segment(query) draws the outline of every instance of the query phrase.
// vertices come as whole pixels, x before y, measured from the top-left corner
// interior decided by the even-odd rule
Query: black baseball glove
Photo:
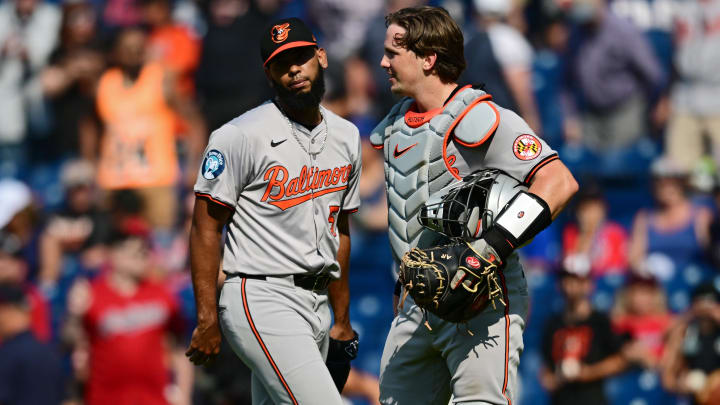
[[[359,346],[359,338],[357,332],[353,330],[354,334],[352,339],[342,341],[331,338],[329,340],[329,346],[326,364],[336,386],[339,392],[341,393],[347,381],[351,367],[350,362],[357,357]]]
[[[405,289],[401,301],[409,294],[419,307],[430,312],[447,321],[458,323],[470,320],[489,305],[495,306],[496,299],[504,305],[498,272],[503,265],[494,250],[482,240],[474,241],[474,245],[464,242],[425,249],[414,248],[405,254],[400,264],[399,279]]]

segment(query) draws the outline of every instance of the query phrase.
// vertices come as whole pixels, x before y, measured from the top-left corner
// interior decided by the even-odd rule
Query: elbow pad
[[[524,191],[519,191],[508,203],[497,217],[493,224],[483,237],[496,251],[503,261],[512,253],[514,249],[526,243],[552,223],[551,211],[547,203],[537,195]]]

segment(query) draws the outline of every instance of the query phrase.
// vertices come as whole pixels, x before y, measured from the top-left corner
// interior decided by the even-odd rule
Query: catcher
[[[462,32],[445,10],[433,7],[406,8],[386,16],[385,53],[380,64],[387,70],[392,92],[405,96],[370,134],[373,146],[383,150],[388,194],[390,239],[396,264],[400,267],[397,295],[401,303],[388,335],[381,361],[380,400],[383,404],[447,404],[452,395],[455,404],[512,404],[516,390],[516,377],[528,304],[527,285],[515,249],[529,242],[538,232],[547,227],[577,190],[577,183],[555,153],[518,115],[493,103],[491,96],[478,87],[457,85],[457,79],[465,67]]]

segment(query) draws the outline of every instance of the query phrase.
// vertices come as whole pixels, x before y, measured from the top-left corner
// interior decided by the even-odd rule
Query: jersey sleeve
[[[514,178],[527,184],[531,182],[534,175],[544,166],[554,160],[558,159],[558,154],[542,139],[536,135],[523,119],[510,110],[500,108],[500,123],[492,138],[485,156],[485,163],[486,167],[499,169],[504,171]]]
[[[204,157],[200,167],[194,189],[196,195],[206,197],[217,203],[232,209],[236,206],[240,193],[247,184],[252,163],[248,139],[237,127],[231,124],[226,124],[212,133],[204,153]]]
[[[356,212],[359,208],[360,204],[359,187],[359,181],[362,169],[362,149],[360,140],[358,135],[357,140],[357,145],[353,154],[352,155],[352,166],[348,181],[348,187],[344,197],[342,210],[346,212]]]

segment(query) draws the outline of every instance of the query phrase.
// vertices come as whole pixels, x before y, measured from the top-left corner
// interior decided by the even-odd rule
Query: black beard
[[[273,80],[270,80],[280,102],[287,108],[291,110],[301,111],[316,108],[318,107],[324,95],[325,89],[324,74],[324,70],[320,68],[317,76],[311,83],[311,88],[309,93],[294,93]]]

